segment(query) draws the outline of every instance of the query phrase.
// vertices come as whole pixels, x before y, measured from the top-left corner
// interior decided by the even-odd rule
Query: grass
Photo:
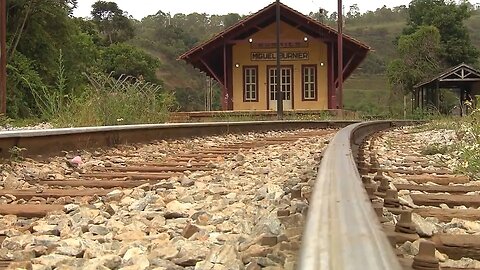
[[[454,130],[456,135],[455,142],[451,145],[441,145],[437,143],[434,143],[427,146],[422,150],[422,154],[426,155],[443,154],[450,154],[455,160],[454,164],[456,172],[468,175],[473,179],[478,180],[480,179],[480,109],[476,109],[469,115],[465,117],[438,117],[427,124],[419,127],[414,128],[414,132],[419,132],[431,130]]]
[[[384,76],[375,76],[365,77],[365,75],[359,75],[348,79],[345,84],[344,97],[344,106],[346,110],[362,112],[366,118],[398,118],[403,115],[403,96],[393,95],[389,89],[387,78]]]
[[[77,126],[92,126],[134,124],[163,123],[168,119],[169,111],[173,109],[175,105],[173,94],[163,91],[161,86],[138,80],[129,76],[123,76],[116,78],[102,74],[94,74],[87,76],[92,86],[84,95],[71,100],[67,108],[68,110],[54,119],[56,124],[62,126],[70,125]]]
[[[449,149],[449,147],[448,146],[437,143],[432,144],[428,145],[422,149],[421,154],[423,155],[427,155],[444,154],[448,153]]]
[[[228,122],[256,121],[269,121],[276,120],[277,118],[276,114],[260,115],[253,111],[252,112],[238,113],[233,113],[217,114],[207,118],[202,119],[201,121]],[[303,113],[299,114],[294,112],[284,112],[284,120],[302,120],[307,121],[309,120],[316,121],[339,120],[337,119],[346,120],[357,120],[359,119],[356,115],[338,116],[333,115],[326,111],[325,112],[315,113]],[[194,118],[193,121],[197,121]]]
[[[91,84],[81,95],[73,96],[59,96],[55,91],[45,89],[35,94],[36,101],[41,111],[42,121],[47,121],[58,127],[96,126],[113,125],[159,123],[163,123],[168,118],[170,110],[174,109],[176,104],[172,93],[164,91],[161,86],[153,84],[128,76],[122,76],[118,78],[100,73],[94,73],[96,74],[86,75]]]

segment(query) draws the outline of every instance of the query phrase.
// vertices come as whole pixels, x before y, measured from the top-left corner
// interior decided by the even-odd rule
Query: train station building
[[[214,79],[219,82],[222,87],[222,110],[247,111],[276,110],[277,105],[276,82],[276,2],[255,13],[249,16],[203,43],[196,46],[179,57]],[[317,21],[283,4],[280,4],[281,23],[280,28],[281,67],[280,74],[280,86],[284,97],[283,106],[285,110],[324,110],[337,108],[336,91],[339,75],[337,64],[337,53],[338,33],[335,29]],[[366,57],[370,47],[351,37],[343,34],[343,80],[347,79]]]

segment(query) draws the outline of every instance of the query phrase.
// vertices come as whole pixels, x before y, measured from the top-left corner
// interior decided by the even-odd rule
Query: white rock
[[[122,262],[122,258],[116,255],[106,255],[101,257],[88,260],[86,265],[85,265],[83,269],[87,270],[108,269],[118,269]]]
[[[124,195],[123,191],[117,189],[108,193],[106,196],[107,201],[120,201]]]
[[[33,235],[29,234],[24,234],[26,235],[22,235],[11,237],[6,238],[2,243],[2,247],[7,249],[10,250],[19,250],[23,249],[28,245],[32,245],[35,241],[35,239]]]
[[[69,239],[65,239],[58,242],[58,246],[56,249],[56,253],[58,254],[70,256],[77,256],[82,253],[85,249],[85,248],[81,240],[82,239],[75,238],[71,238]]]
[[[436,227],[435,223],[431,222],[430,221],[425,219],[419,215],[415,213],[412,213],[412,221],[418,234],[421,236],[425,236],[429,237],[431,236],[438,231],[437,227]]]
[[[35,246],[39,246],[52,247],[56,245],[60,239],[60,237],[51,235],[42,235],[35,237],[34,242]]]
[[[56,254],[48,254],[50,255],[45,255],[38,258],[36,258],[32,259],[32,263],[42,265],[50,269],[57,267],[57,266],[62,264],[67,265],[72,265],[76,259],[69,256]]]
[[[147,269],[150,265],[148,258],[145,254],[145,251],[139,248],[135,247],[131,248],[124,254],[123,259],[123,263],[128,266],[133,266],[136,268],[127,268],[130,269],[135,269],[142,270]]]

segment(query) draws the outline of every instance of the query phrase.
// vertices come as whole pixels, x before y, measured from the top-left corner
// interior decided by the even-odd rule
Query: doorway
[[[293,96],[293,66],[282,66],[280,70],[280,85],[282,93],[284,98],[283,103],[283,110],[289,110],[293,109],[292,94]],[[268,100],[269,104],[268,109],[277,111],[277,91],[276,93],[277,68],[270,65],[267,69],[268,79]]]

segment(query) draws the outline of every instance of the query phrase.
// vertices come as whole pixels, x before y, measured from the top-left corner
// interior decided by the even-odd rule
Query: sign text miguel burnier
[[[281,52],[280,55],[280,59],[284,61],[293,61],[308,60],[309,58],[309,53],[307,52]],[[251,60],[254,61],[271,61],[276,60],[276,53],[274,52],[251,52]]]

